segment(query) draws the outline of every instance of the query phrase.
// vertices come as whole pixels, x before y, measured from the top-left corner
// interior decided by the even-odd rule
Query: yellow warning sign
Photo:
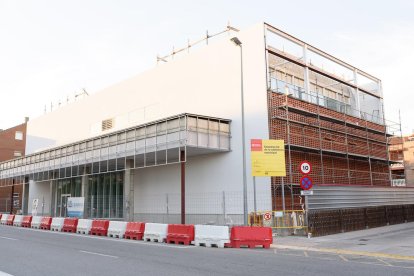
[[[286,176],[285,159],[285,155],[284,140],[271,140],[251,139],[251,154],[252,176]]]

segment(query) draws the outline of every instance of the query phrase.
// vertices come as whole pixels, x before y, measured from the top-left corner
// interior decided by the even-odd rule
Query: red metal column
[[[185,161],[186,163],[185,156],[185,151],[183,150],[180,151],[181,170],[181,224],[185,224]]]

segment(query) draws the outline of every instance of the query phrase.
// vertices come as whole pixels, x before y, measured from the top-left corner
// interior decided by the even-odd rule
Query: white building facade
[[[23,213],[32,214],[34,199],[39,201],[38,214],[57,216],[66,216],[66,202],[68,197],[85,197],[84,217],[174,223],[184,222],[191,223],[242,224],[244,220],[242,122],[243,118],[245,127],[246,172],[248,212],[253,211],[253,179],[250,172],[250,139],[269,139],[269,111],[268,90],[278,83],[270,77],[268,54],[269,47],[278,47],[278,39],[291,37],[265,23],[261,23],[239,32],[230,29],[218,39],[201,48],[164,63],[144,73],[111,86],[97,93],[28,122],[27,133],[26,157],[0,164],[0,185],[24,185]],[[373,93],[365,98],[357,95],[349,104],[357,110],[378,110],[377,124],[383,121],[381,82],[373,77],[370,82],[376,85]],[[256,178],[258,210],[272,210],[271,178],[267,177]],[[230,39],[235,36],[242,42],[241,46],[235,45]],[[242,115],[242,92],[244,99],[244,119]],[[306,57],[307,46],[300,47]],[[371,76],[360,72],[366,79]],[[324,52],[315,52],[323,56]]]

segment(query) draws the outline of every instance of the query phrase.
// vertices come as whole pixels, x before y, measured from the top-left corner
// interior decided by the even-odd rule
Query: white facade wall
[[[229,36],[212,43],[188,55],[161,65],[147,72],[107,88],[78,102],[63,107],[51,113],[30,121],[27,127],[27,150],[29,154],[46,146],[56,146],[103,134],[100,130],[101,120],[115,118],[115,127],[112,131],[140,124],[185,112],[228,119],[232,120],[231,152],[189,158],[187,165],[187,193],[210,191],[242,191],[242,157],[240,83],[240,48],[231,42]],[[246,151],[249,156],[250,139],[255,138],[269,139],[268,123],[264,26],[262,22],[249,29],[235,34],[243,42],[243,54],[246,138]],[[168,191],[180,193],[179,166],[171,165],[137,170],[134,177],[135,187],[135,202],[146,196]],[[268,193],[269,200],[264,201],[267,206],[258,206],[262,209],[270,209],[270,178],[257,178],[257,188]],[[247,170],[249,194],[252,190],[252,178],[250,174],[250,159],[248,155],[247,162]],[[32,187],[30,189],[30,198],[37,198],[41,189]],[[139,204],[135,203],[136,213]],[[251,210],[254,204],[249,204]]]

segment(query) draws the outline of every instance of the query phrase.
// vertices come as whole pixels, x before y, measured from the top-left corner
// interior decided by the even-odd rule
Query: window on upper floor
[[[15,134],[15,140],[23,140],[23,132],[21,131],[16,131]]]

